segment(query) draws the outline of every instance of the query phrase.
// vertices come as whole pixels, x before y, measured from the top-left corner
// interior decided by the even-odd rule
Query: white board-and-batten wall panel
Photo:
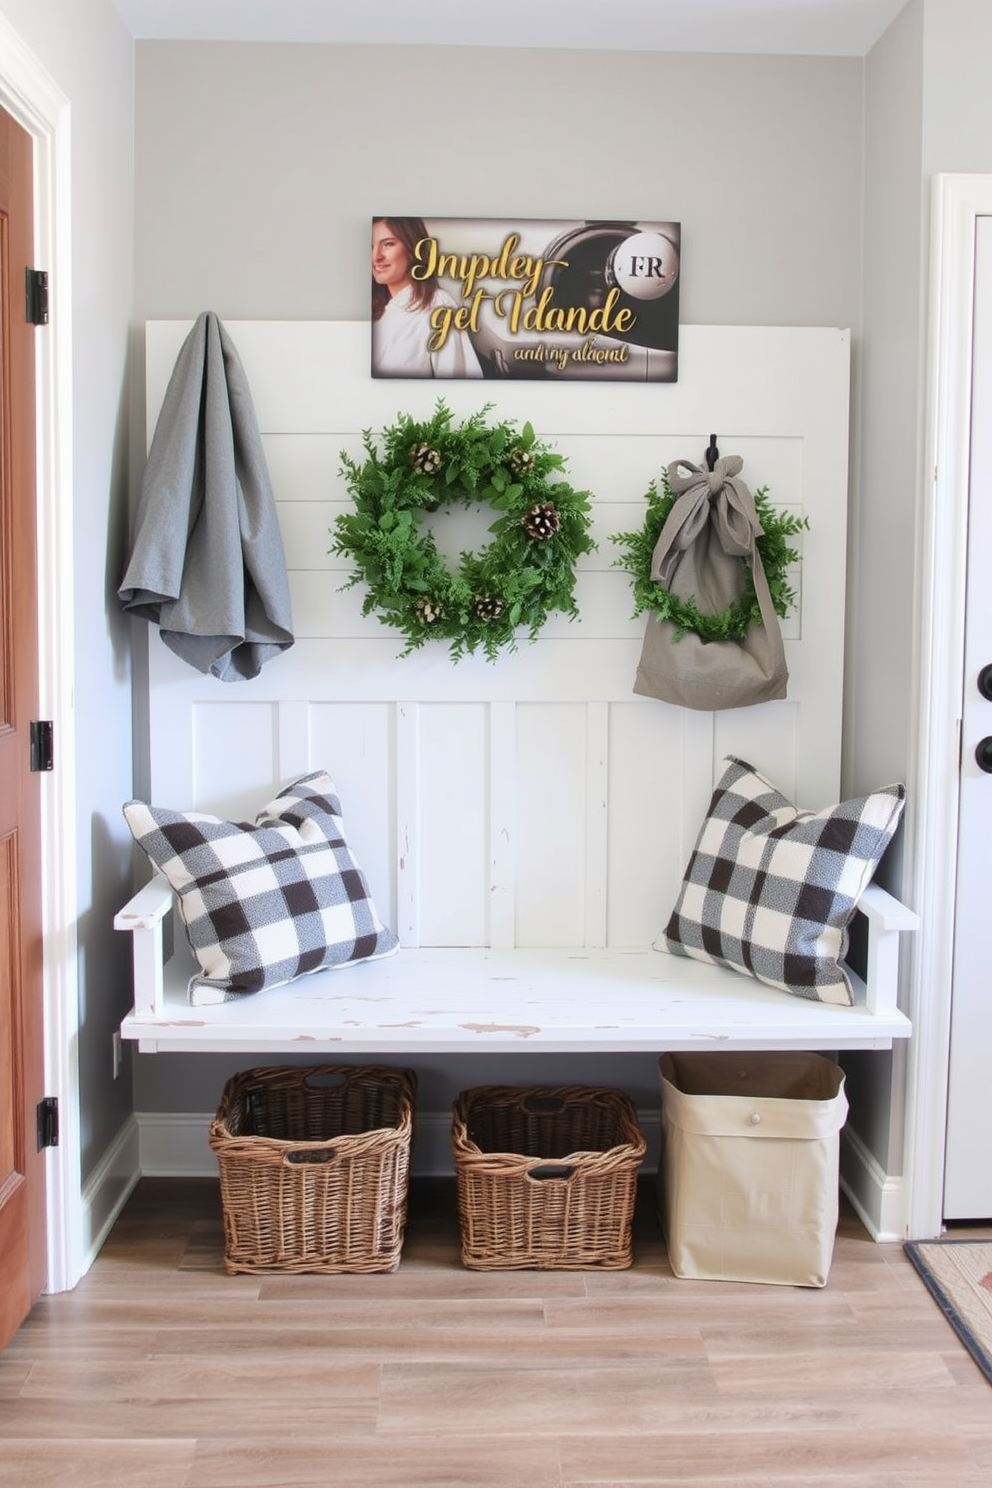
[[[849,333],[831,328],[682,327],[679,382],[672,384],[375,381],[370,376],[366,323],[226,322],[247,374],[273,482],[290,577],[296,644],[248,682],[223,683],[192,670],[151,634],[149,663],[150,793],[155,804],[248,819],[281,787],[310,769],[327,768],[339,788],[346,827],[384,917],[408,945],[641,946],[654,938],[671,907],[722,757],[731,752],[751,761],[803,806],[817,808],[835,801],[839,783],[848,463]],[[380,431],[402,413],[426,418],[440,396],[460,418],[491,402],[493,418],[532,423],[539,438],[565,456],[569,482],[592,493],[595,551],[577,564],[578,621],[554,617],[536,640],[492,663],[476,655],[454,663],[442,642],[398,659],[402,638],[362,611],[362,587],[345,588],[349,562],[331,554],[333,518],[350,506],[339,455],[361,456],[363,430]],[[788,699],[754,708],[702,714],[633,695],[632,687],[643,633],[611,534],[640,527],[648,485],[675,458],[701,463],[712,431],[722,454],[741,454],[747,485],[810,520],[794,582],[801,605],[783,625],[790,676]],[[189,322],[159,321],[145,328],[149,439]],[[447,512],[433,527],[444,552],[484,544],[490,512]]]

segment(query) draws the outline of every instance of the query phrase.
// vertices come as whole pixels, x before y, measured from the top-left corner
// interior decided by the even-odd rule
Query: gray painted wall
[[[675,218],[683,223],[682,319],[688,323],[839,325],[860,329],[863,65],[859,60],[442,49],[147,43],[137,46],[135,319],[190,317],[207,308],[228,319],[363,319],[368,305],[368,224],[373,213],[392,210],[426,215]],[[571,1080],[621,1084],[647,1108],[659,1101],[654,1059],[489,1061],[479,1058],[418,1061],[422,1106],[441,1111],[462,1085],[492,1081]],[[136,1108],[144,1112],[214,1110],[224,1080],[244,1059],[160,1054],[136,1060]],[[135,446],[144,438],[135,402]]]
[[[208,306],[227,318],[352,318],[366,313],[366,222],[382,209],[443,214],[680,217],[685,233],[684,317],[688,322],[846,324],[855,332],[855,442],[845,782],[851,790],[905,775],[913,660],[906,628],[917,553],[910,535],[919,454],[929,173],[992,169],[991,11],[986,0],[912,0],[864,65],[856,60],[418,49],[139,44],[133,76],[132,47],[108,0],[0,0],[0,8],[71,99],[73,118],[74,461],[78,698],[81,1080],[86,1175],[130,1108],[128,1083],[109,1084],[109,1033],[130,998],[124,948],[108,927],[130,872],[118,808],[131,783],[128,637],[112,597],[123,558],[128,310],[137,348],[145,318],[193,315]],[[896,1061],[867,1055],[849,1070],[859,1129],[890,1171],[898,1171],[901,1149],[901,1072]],[[193,1110],[213,1107],[227,1062],[165,1056],[135,1061],[138,1109]],[[129,380],[135,399],[132,481],[144,442],[139,354]],[[635,1087],[655,1090],[653,1065],[627,1070]],[[444,1067],[427,1075],[438,1102],[452,1081]],[[132,118],[137,182],[132,210]]]
[[[936,172],[968,172],[987,173],[992,171],[992,91],[989,87],[989,66],[992,55],[992,9],[985,0],[912,0],[914,9],[922,9],[925,83],[922,169],[925,178]]]
[[[860,304],[861,62],[854,60],[423,48],[142,43],[137,48],[135,317],[139,320],[190,315],[208,307],[226,318],[353,319],[368,314],[367,227],[373,213],[392,210],[426,215],[679,218],[683,223],[682,318],[688,323],[857,325]]]
[[[923,187],[921,168],[923,117],[922,18],[918,4],[905,9],[866,60],[864,290],[863,337],[849,545],[844,786],[851,795],[891,780],[908,779],[913,729],[916,541],[915,520],[920,461],[918,415],[924,286]],[[901,1172],[905,1049],[889,1055],[852,1054],[844,1057],[852,1125],[887,1172]],[[902,891],[902,837],[885,865],[890,887]],[[907,801],[907,825],[915,803]]]

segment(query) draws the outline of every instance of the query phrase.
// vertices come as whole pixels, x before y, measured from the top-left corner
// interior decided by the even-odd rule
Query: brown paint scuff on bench
[[[480,1033],[513,1033],[525,1038],[541,1032],[540,1026],[532,1025],[465,1024],[461,1025],[465,1031]]]

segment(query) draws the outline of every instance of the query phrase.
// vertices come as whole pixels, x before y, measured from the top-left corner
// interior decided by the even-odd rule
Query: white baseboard
[[[88,1271],[131,1192],[141,1176],[139,1122],[132,1116],[126,1120],[82,1190],[82,1273]]]
[[[209,1145],[208,1130],[215,1113],[184,1113],[136,1112],[135,1117],[140,1133],[140,1168],[143,1177],[217,1177],[216,1159]]]
[[[907,1237],[905,1180],[901,1177],[887,1174],[853,1129],[845,1127],[841,1135],[840,1170],[841,1188],[872,1238],[879,1242],[902,1241]]]
[[[139,1177],[217,1177],[217,1165],[207,1137],[213,1113],[175,1113],[147,1112],[135,1114],[127,1120],[82,1191],[84,1272],[88,1270]],[[864,1226],[875,1241],[901,1241],[906,1237],[904,1179],[887,1175],[852,1128],[843,1129],[841,1145],[841,1187]],[[452,1176],[453,1170],[450,1142],[451,1112],[417,1113],[411,1168],[416,1177]],[[660,1140],[660,1113],[656,1110],[638,1112],[638,1122],[648,1144],[643,1172],[649,1175],[657,1171]]]
[[[208,1141],[208,1129],[214,1114],[145,1112],[134,1115],[140,1136],[140,1172],[143,1177],[217,1177],[216,1160]],[[412,1152],[412,1171],[415,1176],[433,1177],[453,1175],[450,1112],[417,1112]],[[656,1171],[660,1136],[660,1117],[658,1111],[638,1112],[638,1122],[648,1144],[644,1172]]]

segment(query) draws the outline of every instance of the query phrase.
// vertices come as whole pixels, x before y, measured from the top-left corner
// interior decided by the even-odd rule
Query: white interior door
[[[992,217],[977,218],[976,243],[966,621],[962,707],[961,767],[956,906],[944,1198],[944,1217],[948,1220],[992,1217],[992,1161],[989,1156],[989,1083],[992,1066],[992,975],[988,929],[992,892],[992,588],[987,561],[992,553]]]

